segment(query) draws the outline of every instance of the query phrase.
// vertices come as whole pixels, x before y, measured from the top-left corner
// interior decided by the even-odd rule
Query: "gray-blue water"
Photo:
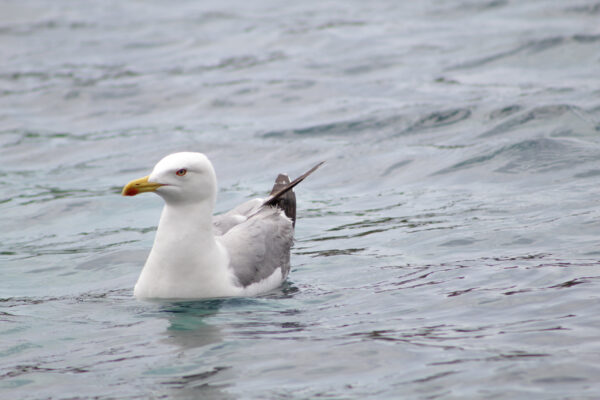
[[[597,0],[481,0],[256,2],[4,0],[0,12],[0,399],[597,399],[600,392],[600,5]],[[218,213],[269,190],[278,171],[296,175],[323,159],[328,163],[297,188],[299,218],[290,279],[282,289],[261,297],[180,303],[152,303],[135,301],[131,292],[152,243],[162,201],[150,194],[125,199],[118,194],[123,183],[148,173],[159,158],[176,150],[203,151],[213,160],[220,182]]]

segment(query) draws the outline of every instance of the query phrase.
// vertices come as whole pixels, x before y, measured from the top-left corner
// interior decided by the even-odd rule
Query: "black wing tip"
[[[314,166],[310,169],[295,179],[291,182],[285,184],[285,186],[280,189],[276,190],[274,186],[272,193],[271,191],[270,196],[262,205],[276,205],[277,199],[293,188],[325,163],[325,161],[321,161]],[[280,176],[284,176],[288,179],[286,174],[279,174],[276,182],[276,186]]]
[[[323,165],[326,161],[324,160],[319,162],[308,171],[305,173],[306,175],[307,176],[316,170]]]

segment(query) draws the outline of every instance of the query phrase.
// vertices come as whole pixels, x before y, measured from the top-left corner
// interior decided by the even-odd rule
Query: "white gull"
[[[138,298],[192,299],[257,295],[271,290],[281,285],[288,275],[290,267],[290,249],[293,243],[296,203],[293,188],[323,163],[321,162],[290,183],[286,174],[279,175],[268,199],[255,199],[245,202],[223,215],[213,216],[217,190],[217,182],[213,166],[203,153],[183,152],[168,155],[158,162],[150,175],[130,182],[122,190],[122,195],[131,196],[144,192],[154,192],[162,197],[165,203],[156,233],[154,244],[134,289],[134,295]]]

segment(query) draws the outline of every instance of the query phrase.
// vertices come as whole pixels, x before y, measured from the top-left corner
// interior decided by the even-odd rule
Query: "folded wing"
[[[226,247],[229,257],[229,266],[237,280],[238,285],[244,287],[257,283],[271,276],[277,268],[281,268],[282,280],[288,275],[290,267],[290,249],[293,243],[293,227],[290,219],[285,216],[280,209],[272,207],[263,207],[255,214],[244,222],[233,227],[220,237],[220,242]]]

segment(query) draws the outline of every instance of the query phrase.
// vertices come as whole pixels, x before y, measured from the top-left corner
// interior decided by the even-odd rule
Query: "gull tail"
[[[296,216],[296,199],[294,191],[292,189],[322,165],[324,161],[319,163],[303,174],[291,182],[286,174],[279,174],[276,180],[270,195],[263,204],[263,206],[271,206],[279,208],[283,210],[287,217],[291,219],[294,226],[295,226]]]

